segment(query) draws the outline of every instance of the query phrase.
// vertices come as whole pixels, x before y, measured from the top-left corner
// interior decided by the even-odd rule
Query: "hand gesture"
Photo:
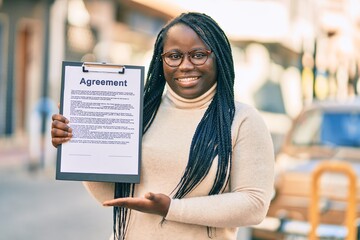
[[[52,143],[54,147],[56,147],[61,144],[66,142],[69,141],[72,136],[72,129],[68,126],[69,120],[64,117],[63,115],[59,114],[55,114],[53,115],[52,116],[52,127],[51,131]]]
[[[118,206],[125,207],[131,209],[132,209],[146,213],[156,214],[164,217],[166,216],[169,209],[170,204],[171,200],[169,197],[163,194],[156,194],[150,192],[146,194],[144,198],[135,198],[131,197],[119,198],[103,202],[103,206]]]

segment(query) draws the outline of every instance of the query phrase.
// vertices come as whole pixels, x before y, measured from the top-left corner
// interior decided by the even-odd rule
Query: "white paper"
[[[140,81],[142,77],[142,72],[138,69],[126,68],[124,74],[108,72],[83,72],[82,66],[65,66],[63,97],[62,108],[64,116],[70,120],[69,126],[73,129],[73,136],[69,143],[62,144],[61,151],[61,161],[60,172],[73,173],[116,174],[135,175],[139,174],[140,135],[141,107],[142,82]]]

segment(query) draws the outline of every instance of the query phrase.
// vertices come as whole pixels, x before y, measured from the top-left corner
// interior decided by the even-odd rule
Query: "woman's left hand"
[[[168,196],[159,193],[157,194],[150,192],[146,194],[144,198],[132,198],[134,197],[119,198],[103,202],[103,206],[118,206],[125,207],[131,209],[132,209],[146,213],[156,214],[164,217],[166,216],[169,209],[170,204],[171,200]]]

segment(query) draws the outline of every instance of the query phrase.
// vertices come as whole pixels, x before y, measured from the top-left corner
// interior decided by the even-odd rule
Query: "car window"
[[[323,119],[321,129],[321,142],[324,144],[329,144],[337,146],[360,147],[360,114],[356,113],[323,113]]]
[[[315,145],[335,147],[337,146],[354,147],[360,147],[360,113],[357,112],[353,113],[336,112],[336,113],[331,112],[311,111],[306,114],[297,122],[295,122],[294,130],[292,136],[292,145],[311,146]]]

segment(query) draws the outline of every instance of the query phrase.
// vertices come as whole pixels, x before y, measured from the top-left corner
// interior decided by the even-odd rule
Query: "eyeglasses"
[[[161,54],[162,58],[167,65],[171,67],[176,67],[180,66],[183,61],[184,57],[185,54],[187,54],[189,60],[192,64],[197,66],[202,65],[207,61],[208,57],[212,52],[211,50],[203,49],[196,49],[186,53],[184,53],[177,51],[171,51]]]

